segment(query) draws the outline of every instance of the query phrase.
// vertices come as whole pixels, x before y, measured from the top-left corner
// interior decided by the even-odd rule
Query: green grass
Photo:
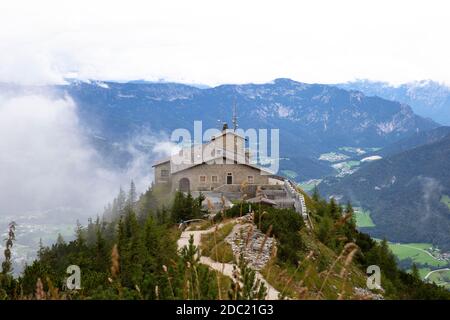
[[[309,192],[313,190],[315,186],[319,184],[322,180],[323,179],[313,179],[305,181],[299,183],[298,186],[302,188],[304,191]]]
[[[448,195],[444,195],[442,196],[440,201],[444,204],[448,206],[447,207],[449,208],[450,211],[450,197]]]
[[[350,168],[355,166],[359,166],[360,165],[360,161],[357,161],[354,160],[346,162],[347,164]]]
[[[444,267],[449,264],[444,261],[440,261],[431,256],[427,253],[423,251],[426,247],[427,248],[431,247],[431,244],[423,243],[409,243],[405,244],[393,243],[389,243],[389,247],[399,260],[410,259],[415,263],[422,265],[427,264],[434,267]]]
[[[201,236],[200,249],[202,255],[207,256],[216,261],[221,262],[232,262],[234,257],[231,246],[226,241],[225,243],[225,238],[230,234],[235,224],[233,223],[228,223],[222,227],[216,232],[208,233]]]
[[[355,215],[356,223],[357,227],[375,227],[375,225],[373,221],[370,216],[370,212],[369,210],[365,210],[362,208],[358,208],[355,208]]]
[[[437,284],[438,285],[446,287],[448,289],[450,289],[450,271],[448,270],[442,270],[444,271],[435,272],[430,275],[428,279],[429,279],[430,282],[433,282]]]
[[[426,278],[424,277],[432,270],[429,268],[422,267],[424,268],[419,268],[419,273],[422,279]],[[412,270],[408,270],[409,273]]]

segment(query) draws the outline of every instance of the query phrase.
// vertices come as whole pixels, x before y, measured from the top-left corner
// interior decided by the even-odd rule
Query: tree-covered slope
[[[381,160],[368,164],[355,173],[342,179],[328,179],[320,185],[320,190],[328,195],[342,196],[370,210],[376,227],[368,229],[373,236],[380,237],[386,237],[391,241],[414,242],[430,242],[448,250],[450,246],[450,209],[440,200],[450,193],[450,134],[436,142],[424,145],[393,155]]]

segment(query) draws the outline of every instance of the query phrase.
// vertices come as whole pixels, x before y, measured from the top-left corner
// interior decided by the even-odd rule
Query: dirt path
[[[194,245],[199,247],[201,239],[201,235],[213,232],[215,230],[216,226],[211,228],[206,230],[188,231],[190,230],[183,231],[177,243],[179,251],[180,249],[189,244],[189,240],[192,234],[194,241]],[[210,258],[205,256],[200,256],[200,262],[221,273],[231,278],[233,277],[233,264],[227,263],[223,263],[215,261]],[[270,285],[258,271],[254,271],[256,272],[256,278],[265,284],[267,291],[266,300],[278,300],[279,291]],[[217,227],[220,229],[225,224],[221,223]],[[232,232],[235,230],[236,226],[234,227]]]

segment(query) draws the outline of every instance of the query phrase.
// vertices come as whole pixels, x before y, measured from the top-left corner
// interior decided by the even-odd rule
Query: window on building
[[[161,177],[168,177],[169,175],[169,170],[165,169],[162,169],[161,172]]]
[[[218,181],[218,176],[212,176],[211,179],[212,184],[213,183],[217,183]]]
[[[208,178],[204,175],[201,175],[199,178],[200,183],[206,183],[207,179]]]
[[[253,184],[254,182],[254,176],[249,176],[248,175],[247,180],[249,184]]]
[[[232,173],[227,173],[226,179],[226,183],[229,184],[233,184],[233,178]]]

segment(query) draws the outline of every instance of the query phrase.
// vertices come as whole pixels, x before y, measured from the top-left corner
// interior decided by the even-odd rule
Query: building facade
[[[268,184],[271,173],[251,163],[250,156],[250,152],[246,149],[245,138],[225,126],[220,135],[211,137],[211,140],[207,144],[197,145],[183,149],[177,154],[154,164],[154,182],[156,185],[163,184],[170,185],[172,192],[179,191],[185,192],[202,191],[213,191],[224,185],[240,185],[244,183],[251,185],[253,184],[262,185]]]

